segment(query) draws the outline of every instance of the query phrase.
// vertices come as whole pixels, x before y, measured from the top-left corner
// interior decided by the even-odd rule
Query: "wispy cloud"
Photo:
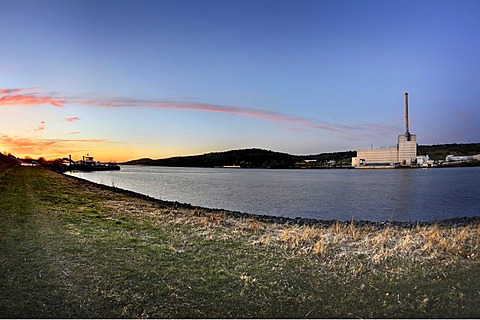
[[[109,108],[138,108],[161,109],[165,109],[185,111],[195,111],[230,114],[259,119],[274,122],[292,124],[313,129],[326,130],[335,132],[340,130],[335,125],[331,125],[326,123],[318,124],[310,120],[297,117],[282,113],[265,110],[246,107],[240,107],[201,103],[173,101],[153,100],[146,100],[127,98],[95,99],[63,99],[67,103],[83,105],[94,106]]]
[[[45,123],[46,123],[45,121],[41,121],[39,126],[38,127],[33,129],[35,131],[41,131],[45,129]]]
[[[0,106],[28,105],[34,105],[49,104],[56,107],[61,107],[67,102],[60,98],[55,97],[41,94],[38,88],[27,88],[25,89],[0,89]]]
[[[1,137],[0,135],[0,141],[4,144],[8,146],[18,147],[21,148],[27,147],[29,148],[35,146],[42,148],[40,147],[48,147],[56,143],[54,142],[56,141],[40,140],[42,139],[23,138],[11,137],[6,135],[2,135]]]
[[[302,128],[291,126],[283,126],[282,128],[287,131],[292,132],[301,132],[305,130]]]
[[[0,89],[0,106],[47,104],[57,107],[61,107],[69,104],[100,107],[105,108],[138,108],[163,109],[208,112],[229,114],[280,123],[291,128],[296,127],[302,129],[310,129],[329,132],[337,134],[346,138],[350,138],[356,135],[360,132],[364,134],[368,133],[378,135],[384,129],[374,125],[363,124],[351,125],[316,121],[282,113],[253,108],[189,102],[154,100],[146,100],[130,98],[99,98],[59,97],[55,95],[42,94],[37,88],[29,88],[27,89]],[[65,118],[66,121],[71,122],[77,121],[81,118],[75,117]]]
[[[106,139],[38,139],[38,141],[44,141],[58,143],[73,143],[77,142],[84,143],[101,143],[110,142]]]
[[[70,118],[65,118],[65,121],[70,122],[74,122],[80,120],[80,118],[78,117],[68,117]]]

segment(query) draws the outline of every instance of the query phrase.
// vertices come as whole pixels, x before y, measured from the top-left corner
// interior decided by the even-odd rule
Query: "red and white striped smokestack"
[[[409,134],[409,123],[408,106],[408,92],[405,92],[405,124],[406,134]]]

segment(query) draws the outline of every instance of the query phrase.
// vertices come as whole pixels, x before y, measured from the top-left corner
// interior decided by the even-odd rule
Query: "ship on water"
[[[81,160],[75,162],[71,158],[71,154],[69,157],[69,162],[67,166],[66,171],[84,171],[88,172],[95,171],[107,171],[120,170],[120,166],[114,163],[108,163],[96,161],[95,162],[93,157],[87,154],[87,156],[83,156]]]

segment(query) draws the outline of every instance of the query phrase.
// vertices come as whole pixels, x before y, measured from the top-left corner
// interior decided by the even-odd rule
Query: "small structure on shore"
[[[417,157],[417,139],[415,134],[411,134],[409,130],[408,99],[408,93],[405,91],[405,133],[398,136],[398,141],[396,147],[392,147],[376,149],[361,149],[357,150],[357,157],[352,157],[352,166],[355,168],[382,168],[410,167],[416,165]]]
[[[448,162],[466,162],[474,160],[474,156],[464,156],[448,155],[445,161]]]
[[[40,166],[40,165],[37,160],[31,159],[25,158],[27,159],[17,159],[21,166]]]

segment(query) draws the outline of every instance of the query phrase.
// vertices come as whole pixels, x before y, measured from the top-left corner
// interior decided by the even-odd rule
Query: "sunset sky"
[[[394,145],[398,134],[404,131],[404,92],[409,91],[410,131],[417,134],[419,144],[480,142],[480,0],[390,1],[226,0],[44,1],[0,0],[0,152],[10,152],[20,157],[71,157],[79,159],[87,153],[102,161],[122,161],[144,157],[157,158],[254,147],[297,154],[310,154]]]

